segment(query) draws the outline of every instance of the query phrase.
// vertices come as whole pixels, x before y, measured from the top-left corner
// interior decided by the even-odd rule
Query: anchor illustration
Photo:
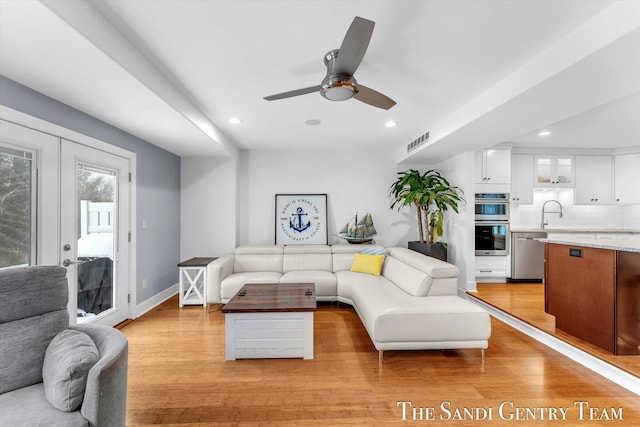
[[[291,214],[292,218],[289,223],[290,228],[297,232],[302,232],[311,226],[311,222],[310,221],[303,225],[303,216],[309,215],[303,212],[302,207],[298,207],[295,214]],[[295,222],[297,218],[297,223]]]

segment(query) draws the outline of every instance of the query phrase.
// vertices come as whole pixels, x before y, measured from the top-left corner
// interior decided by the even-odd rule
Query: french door
[[[69,311],[71,323],[91,322],[112,326],[130,317],[128,299],[131,271],[129,234],[131,217],[131,195],[130,172],[132,159],[109,151],[109,146],[103,143],[100,149],[63,139],[31,128],[0,120],[0,175],[3,179],[0,191],[2,218],[0,224],[1,233],[0,268],[22,265],[62,265],[66,267],[69,286]]]
[[[71,287],[69,302],[70,312],[77,314],[72,317],[79,323],[89,322],[105,324],[111,326],[128,319],[128,291],[127,286],[129,250],[128,234],[129,226],[129,160],[122,157],[62,139],[61,143],[60,180],[61,184],[60,201],[60,263],[67,268],[67,277]]]

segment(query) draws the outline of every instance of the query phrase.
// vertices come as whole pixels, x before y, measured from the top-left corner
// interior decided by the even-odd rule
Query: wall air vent
[[[426,132],[426,133],[422,135],[418,138],[407,145],[407,153],[410,153],[415,150],[429,141],[429,131]]]

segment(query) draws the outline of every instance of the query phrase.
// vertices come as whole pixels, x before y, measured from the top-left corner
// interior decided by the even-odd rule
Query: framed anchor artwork
[[[300,244],[328,244],[327,209],[327,194],[275,194],[275,243],[287,245]]]

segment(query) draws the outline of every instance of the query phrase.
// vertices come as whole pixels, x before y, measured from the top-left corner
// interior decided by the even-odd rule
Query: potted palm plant
[[[419,241],[408,242],[409,248],[433,257],[447,261],[447,250],[446,243],[438,242],[443,233],[444,212],[451,209],[458,214],[458,203],[463,201],[462,190],[458,187],[452,186],[446,178],[442,176],[439,170],[434,169],[421,173],[417,170],[411,169],[408,171],[398,172],[398,179],[390,186],[389,193],[393,200],[390,208],[399,210],[404,206],[415,205],[417,210],[419,233]]]

